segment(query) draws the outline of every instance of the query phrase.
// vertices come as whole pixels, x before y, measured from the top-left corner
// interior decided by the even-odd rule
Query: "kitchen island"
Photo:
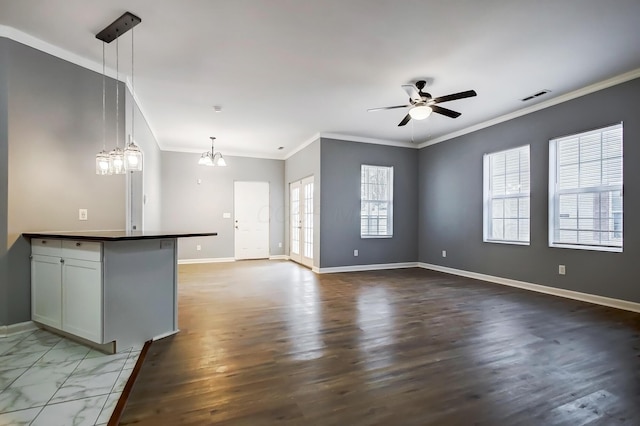
[[[192,233],[181,233],[126,231],[87,231],[83,232],[33,232],[22,234],[31,240],[31,265],[32,321],[101,346],[104,350],[116,352],[132,347],[141,348],[146,341],[159,339],[178,332],[177,299],[177,238],[216,236],[216,232]]]

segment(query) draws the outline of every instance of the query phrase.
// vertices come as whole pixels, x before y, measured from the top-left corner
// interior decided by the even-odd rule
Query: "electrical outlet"
[[[445,258],[447,257],[447,253],[446,250],[442,250],[442,257]]]
[[[358,249],[354,249],[353,254],[356,258],[359,254],[359,253]]]
[[[201,245],[199,244],[196,245],[196,250],[199,251],[201,250]]]
[[[561,275],[565,275],[566,274],[566,270],[565,265],[559,265],[558,269],[558,273]]]
[[[88,220],[88,210],[86,209],[79,209],[79,220],[84,221]]]
[[[226,219],[230,219],[231,217],[231,213],[227,212],[223,213],[223,218]]]

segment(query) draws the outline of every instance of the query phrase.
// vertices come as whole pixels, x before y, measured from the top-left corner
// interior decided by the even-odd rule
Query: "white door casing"
[[[234,182],[234,221],[235,243],[235,257],[237,260],[269,258],[269,225],[270,221],[269,182]]]
[[[309,267],[313,267],[313,262],[314,242],[313,237],[314,231],[313,227],[314,211],[314,177],[310,176],[300,181],[292,182],[290,186],[290,258],[295,261]]]

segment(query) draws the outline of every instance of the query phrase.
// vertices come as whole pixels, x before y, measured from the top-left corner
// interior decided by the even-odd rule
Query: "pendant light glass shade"
[[[214,159],[213,162],[215,166],[224,167],[228,166],[227,165],[226,162],[224,158],[220,152],[219,152],[214,155]]]
[[[142,165],[143,158],[142,153],[139,147],[134,142],[131,136],[129,143],[124,151],[124,166],[126,171],[142,171]]]
[[[101,175],[105,175],[112,174],[110,167],[110,158],[109,154],[105,151],[100,151],[96,156],[96,174]]]
[[[117,147],[109,153],[110,167],[113,174],[125,174],[124,159],[124,154],[122,148]]]
[[[198,162],[199,165],[209,166],[213,166],[214,165],[213,162],[210,152],[206,152],[202,154]]]

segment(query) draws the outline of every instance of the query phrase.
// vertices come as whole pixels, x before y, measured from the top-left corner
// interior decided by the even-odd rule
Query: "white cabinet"
[[[42,323],[96,343],[103,343],[103,288],[102,247],[101,243],[60,240],[52,240],[32,239],[31,277],[32,289],[32,320]]]
[[[102,343],[102,273],[101,262],[65,258],[62,269],[62,330],[97,343]]]
[[[32,305],[32,319],[43,324],[60,329],[62,322],[61,300],[62,296],[62,274],[61,257],[39,255],[33,254],[31,261]]]

